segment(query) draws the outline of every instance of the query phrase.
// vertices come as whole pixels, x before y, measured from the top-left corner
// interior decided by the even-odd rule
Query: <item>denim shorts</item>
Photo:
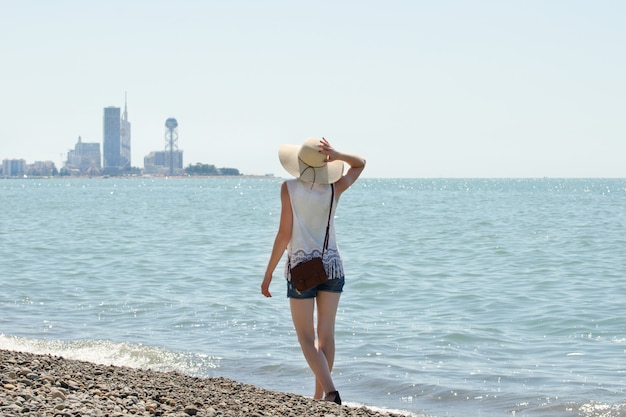
[[[317,292],[320,291],[339,293],[343,292],[343,289],[345,281],[345,277],[342,277],[338,279],[330,279],[323,283],[317,286],[302,292],[298,292],[294,286],[291,281],[287,280],[287,298],[302,299],[314,298],[317,296]]]

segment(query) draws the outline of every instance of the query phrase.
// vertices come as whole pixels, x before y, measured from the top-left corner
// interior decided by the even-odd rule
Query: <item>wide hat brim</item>
[[[334,161],[328,162],[325,154],[319,152],[320,139],[316,138],[312,138],[305,141],[302,146],[296,145],[284,145],[280,146],[278,152],[280,162],[287,172],[293,176],[304,181],[321,184],[332,184],[339,180],[343,175],[344,165],[343,161]]]

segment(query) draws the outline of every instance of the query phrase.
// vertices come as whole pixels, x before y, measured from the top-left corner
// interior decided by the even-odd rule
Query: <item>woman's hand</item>
[[[321,153],[327,155],[327,161],[330,162],[338,159],[335,157],[339,154],[338,153],[330,144],[324,137],[320,140],[320,145],[318,145],[318,149],[319,148]]]
[[[269,287],[272,280],[272,276],[271,274],[269,275],[265,275],[264,279],[261,286],[261,291],[264,296],[268,297],[272,297],[272,296],[269,290]]]

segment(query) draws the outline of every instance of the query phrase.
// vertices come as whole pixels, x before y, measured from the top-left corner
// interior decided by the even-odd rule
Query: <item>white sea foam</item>
[[[161,371],[178,371],[187,373],[192,375],[204,372],[208,368],[215,368],[219,367],[220,358],[213,358],[202,355],[193,354],[193,355],[177,353],[155,347],[125,343],[118,343],[100,340],[82,340],[67,342],[55,340],[33,339],[10,336],[0,334],[0,349],[26,352],[38,354],[49,354],[75,360],[86,361],[99,364],[151,369]]]

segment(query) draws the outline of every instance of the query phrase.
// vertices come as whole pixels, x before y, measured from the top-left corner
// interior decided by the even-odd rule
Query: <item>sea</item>
[[[344,259],[346,282],[337,317],[334,380],[348,406],[362,406],[420,416],[450,416],[609,417],[626,416],[626,179],[365,179],[360,180],[341,197],[335,219],[339,246]],[[314,379],[302,356],[291,321],[282,264],[277,268],[271,287],[273,298],[262,297],[260,286],[279,222],[281,177],[239,177],[219,178],[162,178],[0,179],[0,347],[100,363],[178,372],[201,377],[226,377],[272,390],[312,396]]]

